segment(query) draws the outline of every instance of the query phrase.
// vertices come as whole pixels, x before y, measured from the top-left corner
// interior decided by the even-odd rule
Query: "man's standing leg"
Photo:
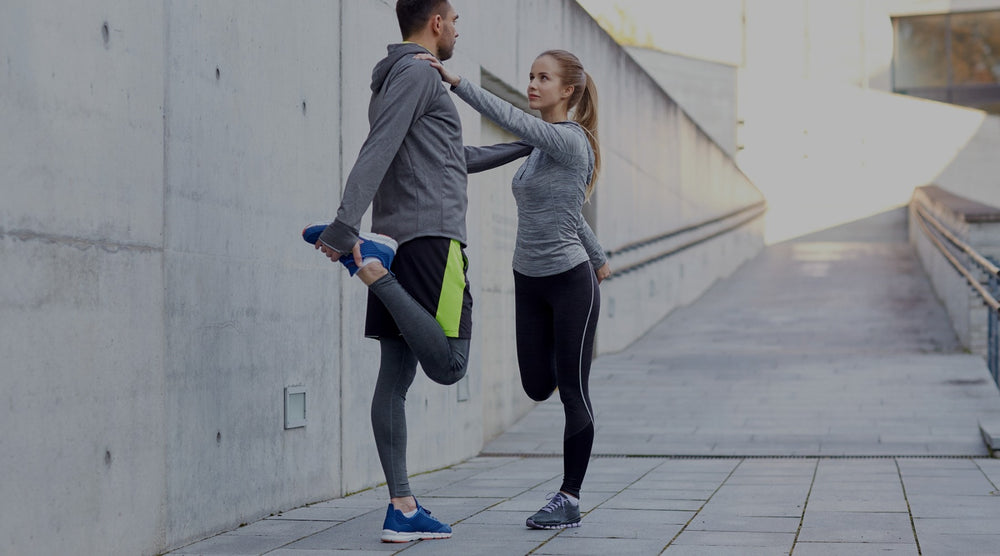
[[[449,538],[452,533],[451,528],[430,515],[429,511],[419,505],[410,490],[407,473],[406,462],[407,429],[405,415],[405,396],[416,374],[417,358],[401,338],[381,338],[380,343],[381,355],[380,368],[371,409],[372,425],[379,457],[385,474],[390,495],[381,537],[382,542],[408,542],[421,539],[436,539]]]
[[[381,352],[380,368],[371,407],[371,420],[378,453],[385,475],[391,499],[396,507],[406,512],[417,509],[409,487],[406,462],[407,433],[405,411],[405,400],[407,392],[413,381],[416,373],[417,361],[413,353],[401,338],[383,338],[379,340]]]

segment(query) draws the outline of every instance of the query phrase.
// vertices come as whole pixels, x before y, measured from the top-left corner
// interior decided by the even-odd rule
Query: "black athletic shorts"
[[[441,237],[421,237],[409,241],[399,246],[390,268],[403,288],[438,321],[448,338],[471,338],[472,320],[472,298],[467,277],[468,262],[461,245],[457,240]],[[399,336],[400,332],[391,315],[379,299],[369,291],[365,335],[370,338]]]

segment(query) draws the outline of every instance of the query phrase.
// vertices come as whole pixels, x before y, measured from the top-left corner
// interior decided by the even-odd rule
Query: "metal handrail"
[[[766,202],[762,201],[722,216],[713,218],[694,225],[643,241],[630,244],[628,250],[653,243],[721,221],[743,213],[755,208],[758,210],[746,217],[724,228],[715,231],[629,265],[613,269],[612,275],[606,279],[611,280],[624,275],[693,247],[743,226],[760,217],[766,212]],[[620,254],[626,248],[621,248],[608,255],[609,260],[614,255]]]
[[[1000,304],[965,267],[930,230],[927,226],[928,222],[934,226],[941,234],[969,255],[974,255],[973,260],[978,257],[990,267],[997,270],[992,271],[993,275],[1000,269],[982,257],[966,244],[955,237],[941,226],[933,217],[925,212],[922,207],[918,205],[916,211],[919,217],[918,222],[927,237],[934,243],[938,250],[981,296],[986,304],[996,311],[1000,312]],[[976,262],[982,265],[978,260]]]
[[[629,243],[618,248],[606,251],[606,256],[610,258],[625,252],[633,250],[693,231],[706,226],[731,218],[740,214],[766,205],[766,201],[762,200],[727,213],[693,224],[679,228],[648,238]]]
[[[989,309],[987,323],[987,367],[994,381],[1000,388],[1000,302],[995,297],[1000,294],[1000,269],[948,230],[918,202],[915,209],[918,224],[937,249],[977,292]],[[929,228],[928,223],[943,237],[987,272],[987,277],[992,293],[965,267],[937,235]]]
[[[991,274],[1000,276],[1000,268],[995,265],[977,252],[970,246],[958,238],[941,224],[930,214],[926,210],[921,204],[917,204],[916,211],[921,216],[930,223],[946,238],[954,245],[960,249],[969,256],[986,271]]]

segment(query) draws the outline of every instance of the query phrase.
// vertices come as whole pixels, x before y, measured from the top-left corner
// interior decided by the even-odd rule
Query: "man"
[[[340,261],[369,287],[365,336],[379,339],[381,352],[380,368],[371,410],[373,431],[390,494],[381,540],[388,543],[451,537],[451,528],[430,515],[416,500],[409,488],[406,469],[405,395],[414,378],[418,361],[432,381],[452,385],[465,375],[470,345],[472,300],[466,275],[467,261],[463,250],[466,243],[467,172],[489,169],[527,155],[532,148],[520,142],[480,148],[463,147],[459,114],[436,69],[413,56],[425,52],[445,61],[452,56],[458,35],[456,28],[458,15],[447,0],[398,0],[396,10],[404,43],[388,45],[388,55],[374,67],[369,108],[370,132],[349,175],[336,219],[322,230],[314,245],[333,261]],[[372,234],[359,234],[360,220],[370,204],[372,208]]]

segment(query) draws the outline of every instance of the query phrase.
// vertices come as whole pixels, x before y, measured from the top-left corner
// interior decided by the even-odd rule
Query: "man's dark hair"
[[[439,14],[445,16],[447,12],[448,0],[398,0],[396,6],[396,12],[402,36],[405,39],[417,33],[433,15]]]

